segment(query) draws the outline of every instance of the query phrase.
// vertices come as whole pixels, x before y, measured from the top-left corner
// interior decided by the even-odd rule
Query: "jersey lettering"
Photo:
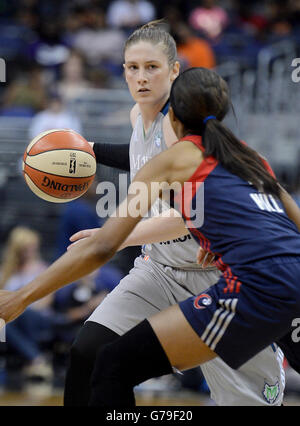
[[[259,208],[261,210],[271,212],[284,213],[284,210],[280,208],[273,196],[262,193],[251,193],[250,196]]]
[[[150,160],[150,157],[146,156],[143,156],[139,154],[137,155],[133,155],[132,153],[132,167],[133,169],[138,171],[141,168]]]
[[[172,241],[173,243],[184,242],[188,240],[191,240],[192,238],[190,234],[187,235],[173,240]],[[158,244],[163,245],[168,245],[172,242],[170,241],[163,241],[165,242],[161,242]]]

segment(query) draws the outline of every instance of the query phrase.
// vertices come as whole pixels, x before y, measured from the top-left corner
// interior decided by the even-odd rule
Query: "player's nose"
[[[141,84],[147,82],[148,80],[144,70],[141,68],[140,67],[138,74],[138,83]]]

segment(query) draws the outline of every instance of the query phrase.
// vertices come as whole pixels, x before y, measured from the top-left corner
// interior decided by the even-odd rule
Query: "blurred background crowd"
[[[294,0],[99,0],[0,0],[0,57],[6,61],[6,82],[0,82],[0,253],[2,259],[0,283],[1,288],[16,289],[28,282],[66,249],[69,237],[78,230],[100,226],[103,221],[96,215],[96,182],[106,179],[118,183],[118,171],[99,166],[94,187],[83,197],[65,206],[48,203],[37,198],[26,186],[21,173],[21,157],[28,142],[40,132],[53,128],[73,128],[89,140],[117,143],[128,142],[130,135],[129,111],[133,102],[127,90],[123,75],[123,48],[125,40],[136,28],[154,19],[165,18],[165,25],[177,42],[178,56],[182,69],[197,66],[215,68],[227,81],[231,89],[234,111],[228,119],[228,125],[252,146],[267,157],[282,183],[291,191],[296,200],[300,201],[299,84],[292,80],[292,60],[300,55],[300,0]],[[0,345],[0,385],[13,388],[23,387],[26,381],[49,380],[62,387],[65,370],[68,348],[78,328],[102,299],[130,269],[134,258],[139,252],[140,248],[131,248],[119,253],[109,265],[78,283],[74,283],[26,311],[19,320],[6,327],[8,345]],[[189,388],[198,392],[208,392],[199,371],[177,380],[175,386]]]

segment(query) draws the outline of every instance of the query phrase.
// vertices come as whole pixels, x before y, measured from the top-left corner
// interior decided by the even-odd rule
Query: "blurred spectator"
[[[32,30],[33,31],[37,31],[39,26],[40,18],[38,12],[37,1],[35,0],[21,0],[19,7],[16,8],[16,19],[19,24]]]
[[[292,25],[290,21],[290,15],[289,2],[284,1],[280,0],[272,0],[267,3],[268,12],[267,13],[269,20],[269,31],[271,38],[272,36],[272,41],[276,41],[278,39],[284,38],[292,33]]]
[[[12,18],[15,14],[15,9],[17,6],[17,0],[1,0],[0,5],[0,14],[2,18]]]
[[[106,296],[119,282],[123,276],[118,269],[106,266],[98,271],[91,274],[74,283],[67,285],[56,292],[53,305],[55,310],[59,315],[67,317],[69,321],[65,326],[61,327],[57,330],[57,338],[55,346],[55,351],[56,357],[59,361],[60,367],[57,364],[56,373],[59,377],[59,372],[63,366],[62,376],[64,376],[68,358],[69,349],[84,321],[86,321],[95,309],[103,300]]]
[[[29,129],[29,136],[31,140],[40,133],[52,129],[71,129],[81,134],[82,132],[82,128],[80,120],[67,109],[59,95],[55,93],[51,94],[47,108],[43,111],[36,114],[32,119]]]
[[[54,296],[49,295],[27,308],[23,314],[15,320],[6,326],[6,336],[8,345],[12,348],[27,361],[26,373],[30,375],[33,373],[38,375],[47,376],[51,375],[51,370],[41,348],[41,344],[53,340],[52,326],[56,323],[56,318],[52,316],[50,308]],[[28,283],[46,269],[47,265],[41,258],[40,249],[40,238],[38,233],[30,229],[23,227],[16,227],[11,231],[4,253],[3,260],[1,265],[0,288],[11,291],[16,291]]]
[[[135,28],[155,19],[155,9],[153,5],[150,1],[144,0],[115,0],[110,3],[107,12],[107,23],[113,27],[115,27],[134,30]]]
[[[116,28],[109,28],[106,24],[106,17],[104,11],[100,9],[92,9],[88,8],[85,12],[85,26],[74,35],[73,42],[73,48],[81,52],[89,65],[97,67],[98,66],[103,67],[112,73],[112,74],[121,75],[122,71],[122,64],[123,48],[126,38],[123,32]]]
[[[209,39],[214,40],[218,38],[223,32],[229,22],[229,18],[227,13],[222,7],[218,6],[216,0],[203,0],[201,6],[196,8],[191,11],[189,18],[189,22],[192,28],[204,35]]]
[[[102,269],[87,276],[75,283],[69,284],[56,292],[54,304],[56,311],[66,315],[70,321],[69,326],[64,328],[63,333],[65,340],[71,342],[74,338],[76,334],[76,331],[102,301],[106,296],[119,282],[123,276],[117,268],[110,267]]]
[[[237,4],[236,12],[238,16],[238,24],[249,34],[258,35],[267,28],[268,24],[268,19],[265,12],[265,8],[258,10],[251,3],[247,2],[236,2]]]
[[[177,49],[180,62],[182,62],[183,69],[194,67],[202,67],[211,68],[215,67],[216,63],[215,56],[213,51],[211,47],[207,41],[195,36],[191,30],[185,23],[181,22],[176,25],[175,30],[173,34],[175,39],[177,43]]]
[[[56,78],[56,74],[60,65],[66,61],[69,55],[69,48],[64,42],[62,34],[62,26],[59,20],[54,18],[45,20],[39,22],[36,39],[28,46],[27,55],[29,60],[32,60],[39,64],[52,73],[51,78]]]
[[[32,277],[36,276],[46,269],[47,265],[41,258],[40,251],[40,238],[37,232],[23,227],[16,227],[10,234],[6,248],[2,265],[1,266],[1,271],[0,288],[4,287],[9,290],[14,291],[22,287],[26,282],[30,281]]]
[[[10,84],[4,93],[2,105],[1,115],[12,116],[33,116],[38,111],[42,109],[46,106],[46,92],[43,79],[43,73],[39,67],[34,67],[28,72],[23,72],[20,77],[19,77]]]
[[[85,78],[84,73],[84,62],[82,56],[76,52],[72,52],[62,67],[62,77],[59,81],[57,85],[57,90],[61,97],[63,101],[67,103],[75,98],[79,96],[84,92],[86,88],[90,87],[90,82]]]
[[[290,21],[294,28],[300,29],[300,0],[289,0],[289,7],[290,17]]]

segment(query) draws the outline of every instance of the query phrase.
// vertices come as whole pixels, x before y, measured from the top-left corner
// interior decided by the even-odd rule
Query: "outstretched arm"
[[[178,170],[175,166],[177,158],[183,158],[185,142],[159,155],[145,165],[137,174],[135,179],[131,185],[126,199],[118,208],[115,215],[107,220],[104,226],[90,238],[81,242],[71,250],[64,254],[43,273],[33,281],[16,292],[0,292],[0,317],[7,322],[12,320],[22,313],[26,307],[35,301],[84,276],[106,263],[114,254],[146,213],[157,198],[157,193],[151,189],[152,182],[163,183],[163,187],[175,181],[181,183],[188,179],[196,169],[199,163],[195,165],[195,151],[191,152],[189,166],[184,169],[182,165]],[[140,187],[140,193],[137,195],[136,186]]]
[[[144,220],[137,224],[133,231],[131,233],[121,245],[118,250],[119,251],[130,246],[136,246],[170,240],[182,237],[188,234],[188,231],[180,213],[173,209],[169,209],[161,215]],[[80,231],[71,236],[70,240],[72,243],[68,248],[68,250],[78,244],[80,240],[91,237],[99,228],[89,229]]]
[[[102,164],[107,166],[120,169],[126,171],[130,171],[129,152],[129,144],[124,144],[102,143],[96,143],[90,142],[95,154],[97,164]]]

